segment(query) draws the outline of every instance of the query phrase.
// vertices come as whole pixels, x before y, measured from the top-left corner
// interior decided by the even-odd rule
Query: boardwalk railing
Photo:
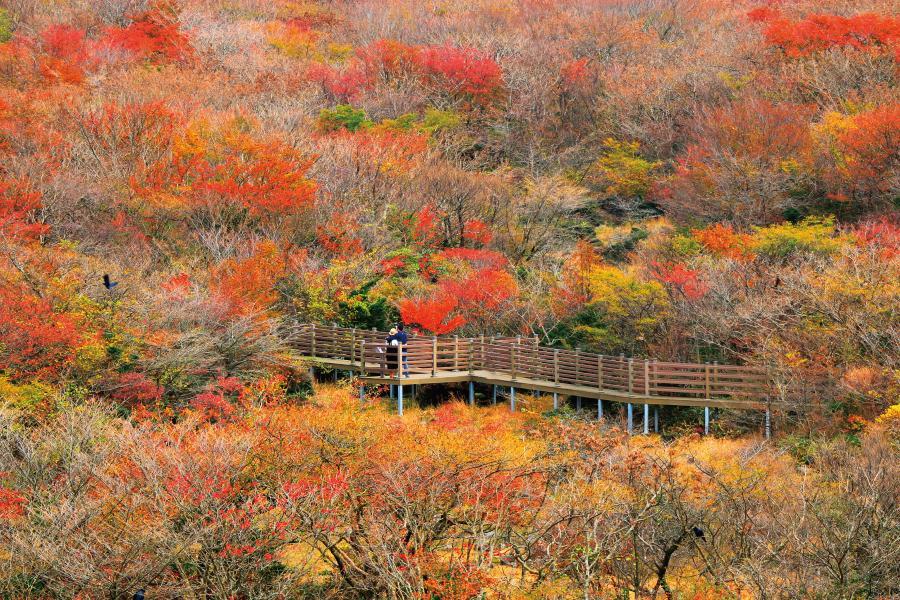
[[[411,376],[418,379],[464,373],[502,376],[504,382],[519,382],[523,388],[544,389],[566,388],[576,394],[591,395],[592,390],[617,393],[629,397],[688,400],[692,399],[723,400],[720,404],[733,406],[741,401],[758,406],[762,400],[770,395],[770,383],[764,367],[724,365],[714,363],[683,363],[600,355],[576,350],[563,350],[540,346],[534,338],[498,337],[412,337],[402,349],[405,366],[402,373],[393,372],[384,332],[308,324],[299,326],[296,337],[296,347],[303,355],[335,364],[369,377]]]

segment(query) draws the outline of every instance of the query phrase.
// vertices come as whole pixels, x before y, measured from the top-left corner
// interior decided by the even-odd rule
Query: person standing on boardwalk
[[[392,328],[385,340],[386,344],[386,356],[385,354],[386,369],[391,377],[398,372],[398,354],[400,347],[400,342],[397,338],[398,329]]]
[[[402,357],[403,375],[408,377],[409,375],[408,357],[406,348],[408,340],[408,334],[405,332],[403,323],[398,323],[397,325],[395,337],[398,341],[402,352]]]

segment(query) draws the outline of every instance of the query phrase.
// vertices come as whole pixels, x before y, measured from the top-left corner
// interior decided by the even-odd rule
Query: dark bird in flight
[[[110,277],[108,274],[104,274],[103,277],[103,283],[104,287],[108,290],[113,290],[111,289],[118,285],[118,282],[115,282],[111,281]]]
[[[140,589],[133,595],[133,600],[145,600],[145,591],[144,589]]]
[[[694,526],[693,528],[693,532],[697,538],[705,539],[705,534],[703,530],[701,528]]]

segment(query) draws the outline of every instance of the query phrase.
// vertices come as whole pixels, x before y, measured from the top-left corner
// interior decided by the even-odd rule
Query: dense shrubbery
[[[504,409],[471,409],[457,402],[398,418],[372,402],[360,406],[354,390],[324,388],[305,406],[278,405],[278,386],[250,391],[235,381],[221,380],[179,424],[115,419],[95,404],[57,405],[55,414],[23,428],[23,417],[7,412],[0,419],[0,593],[10,597],[125,597],[141,586],[152,597],[322,597],[470,598],[493,594],[525,598],[570,598],[673,594],[694,598],[807,596],[852,597],[889,595],[898,585],[897,505],[896,406],[876,424],[857,426],[851,442],[818,440],[802,448],[807,467],[798,471],[793,456],[753,439],[733,441],[692,436],[667,444],[656,438],[627,438],[618,430],[566,417],[540,417],[538,400],[523,398],[525,411],[511,415]],[[237,413],[221,413],[221,395],[247,396],[274,392],[267,405]]]

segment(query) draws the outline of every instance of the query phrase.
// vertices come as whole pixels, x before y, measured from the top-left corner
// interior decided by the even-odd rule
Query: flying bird
[[[110,277],[108,274],[104,274],[103,277],[103,283],[104,287],[108,290],[113,290],[111,289],[118,285],[118,282],[115,282],[111,281]]]
[[[145,591],[144,589],[140,589],[133,595],[133,600],[144,600],[145,598]]]
[[[703,530],[701,528],[694,526],[693,528],[693,532],[697,538],[705,539],[705,534]]]

